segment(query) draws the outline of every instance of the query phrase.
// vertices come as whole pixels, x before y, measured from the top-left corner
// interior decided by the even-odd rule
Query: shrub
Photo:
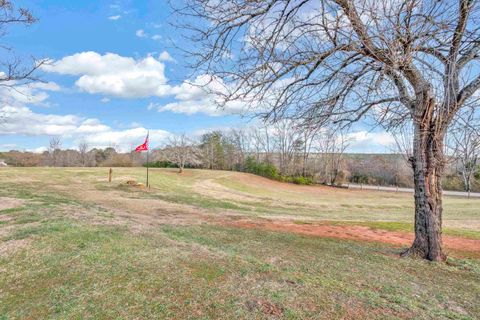
[[[442,181],[442,185],[445,190],[462,190],[462,192],[465,188],[462,179],[457,175],[446,175]]]
[[[352,183],[363,184],[368,184],[369,180],[369,178],[366,174],[360,173],[355,173],[351,176],[350,180]]]
[[[150,162],[148,163],[148,167],[155,168],[175,168],[179,167],[175,164],[169,161],[165,160],[161,161]],[[142,166],[146,167],[147,165],[147,163],[146,163]]]
[[[307,177],[302,176],[298,176],[296,177],[291,177],[291,182],[295,184],[302,185],[309,185],[313,184],[313,183],[312,179]]]
[[[162,160],[162,161],[149,162],[148,165],[148,167],[153,168],[178,168],[178,165],[170,161],[166,160]],[[190,168],[194,169],[199,167],[189,163],[184,164],[184,168]],[[145,167],[147,166],[147,163],[146,163],[142,165]]]
[[[245,165],[245,172],[251,173],[265,177],[273,179],[278,179],[279,176],[277,168],[272,164],[263,162],[261,163],[257,162],[253,157],[250,156],[246,158]]]

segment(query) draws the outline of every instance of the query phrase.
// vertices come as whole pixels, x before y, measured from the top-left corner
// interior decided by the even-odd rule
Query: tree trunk
[[[410,160],[414,171],[415,209],[415,238],[411,248],[406,251],[403,255],[413,255],[433,261],[445,261],[447,256],[443,253],[442,246],[442,177],[444,170],[443,140],[444,134],[442,130],[438,130],[428,117],[425,121],[415,121],[414,128],[413,156]]]

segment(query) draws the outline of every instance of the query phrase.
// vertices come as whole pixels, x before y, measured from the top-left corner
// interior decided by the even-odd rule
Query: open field
[[[480,311],[480,199],[444,197],[444,242],[450,257],[447,264],[437,264],[419,260],[398,258],[398,253],[412,240],[413,198],[410,194],[284,184],[248,174],[220,171],[187,170],[182,176],[173,170],[151,169],[151,189],[126,186],[128,180],[143,181],[145,170],[141,168],[114,168],[114,182],[107,183],[107,168],[66,169],[56,168],[1,168],[0,173],[0,319],[78,319],[82,318],[103,319],[211,319],[241,318],[332,319],[477,319]]]

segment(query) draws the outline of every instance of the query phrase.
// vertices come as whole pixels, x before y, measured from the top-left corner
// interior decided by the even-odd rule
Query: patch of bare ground
[[[115,183],[127,181],[135,181],[136,177],[132,176],[125,176],[127,175],[119,176],[115,176],[115,172],[114,175],[112,178],[112,183]],[[106,173],[105,177],[99,178],[95,180],[98,182],[108,182],[108,177]],[[88,181],[88,179],[85,179],[85,181]]]
[[[249,194],[243,194],[242,192],[233,190],[223,186],[217,183],[212,179],[207,179],[203,180],[200,180],[194,183],[193,189],[196,193],[217,199],[221,199],[238,201],[247,202],[259,202],[263,200],[259,197]]]
[[[0,222],[8,222],[12,220],[14,219],[10,216],[6,215],[0,215]]]
[[[241,202],[244,206],[247,203],[252,203],[252,209],[255,203],[261,203],[264,205],[273,205],[278,208],[283,208],[288,209],[301,207],[314,209],[319,207],[318,205],[305,201],[301,203],[277,198],[273,198],[257,195],[250,193],[244,193],[240,191],[226,187],[216,182],[215,179],[207,179],[196,181],[193,186],[193,191],[204,196],[220,200],[224,200]],[[266,180],[268,185],[269,180],[274,183],[277,181],[272,181],[262,177],[260,179]],[[243,177],[243,175],[235,175],[236,180],[238,176]],[[260,178],[258,176],[250,175],[256,178]],[[296,185],[293,187],[302,187],[297,185]],[[279,183],[284,185],[287,183]]]
[[[20,239],[16,240],[15,239],[7,241],[3,242],[0,242],[0,256],[6,256],[15,252],[28,246],[31,241],[31,239]]]
[[[414,238],[413,233],[373,229],[363,226],[345,226],[322,224],[316,224],[300,225],[289,221],[253,220],[240,219],[235,221],[231,220],[222,220],[220,224],[243,228],[254,228],[272,231],[288,232],[313,236],[371,242],[377,242],[386,243],[398,246],[407,246],[411,244]],[[443,236],[443,242],[446,248],[458,252],[465,252],[472,253],[476,256],[480,256],[480,240],[451,236]]]
[[[75,197],[83,202],[90,203],[107,210],[113,216],[109,217],[98,217],[92,222],[112,224],[121,224],[125,222],[133,222],[139,227],[143,226],[163,224],[176,224],[180,225],[200,223],[205,220],[201,217],[206,214],[203,210],[187,205],[164,201],[159,199],[137,198],[125,197],[125,193],[109,191],[108,196],[96,190],[86,190]]]
[[[5,197],[0,197],[0,211],[3,210],[12,209],[20,206],[24,203],[21,199]]]
[[[255,310],[255,309],[260,310],[263,314],[275,317],[280,317],[283,315],[284,311],[283,307],[277,304],[275,304],[266,300],[260,299],[258,300],[250,300],[245,303],[246,308],[251,312]]]
[[[192,206],[156,199],[141,196],[141,193],[148,193],[156,191],[125,184],[128,188],[131,188],[132,193],[126,193],[121,191],[109,190],[105,192],[98,191],[93,185],[86,183],[81,184],[75,184],[62,188],[57,185],[51,187],[83,203],[90,204],[107,211],[111,216],[107,217],[103,216],[94,210],[92,212],[75,206],[69,209],[69,214],[75,218],[86,219],[91,223],[98,224],[115,224],[122,225],[131,222],[140,229],[149,225],[168,224],[192,224],[199,223],[203,221],[202,215],[207,214],[203,210]],[[124,181],[135,181],[129,176],[120,176],[113,179]]]

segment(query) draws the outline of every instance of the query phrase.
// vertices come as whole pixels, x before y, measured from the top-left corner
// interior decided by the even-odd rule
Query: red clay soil
[[[251,221],[240,220],[234,221],[222,222],[226,225],[244,228],[257,228],[272,231],[289,232],[314,236],[355,240],[360,241],[379,242],[391,244],[399,246],[407,246],[411,244],[414,237],[413,233],[381,230],[373,229],[363,226],[343,226],[323,224],[307,224],[301,225],[286,221]],[[468,239],[459,237],[447,236],[443,236],[443,242],[445,247],[450,250],[461,252],[466,252],[473,253],[475,256],[480,255],[480,240]]]

